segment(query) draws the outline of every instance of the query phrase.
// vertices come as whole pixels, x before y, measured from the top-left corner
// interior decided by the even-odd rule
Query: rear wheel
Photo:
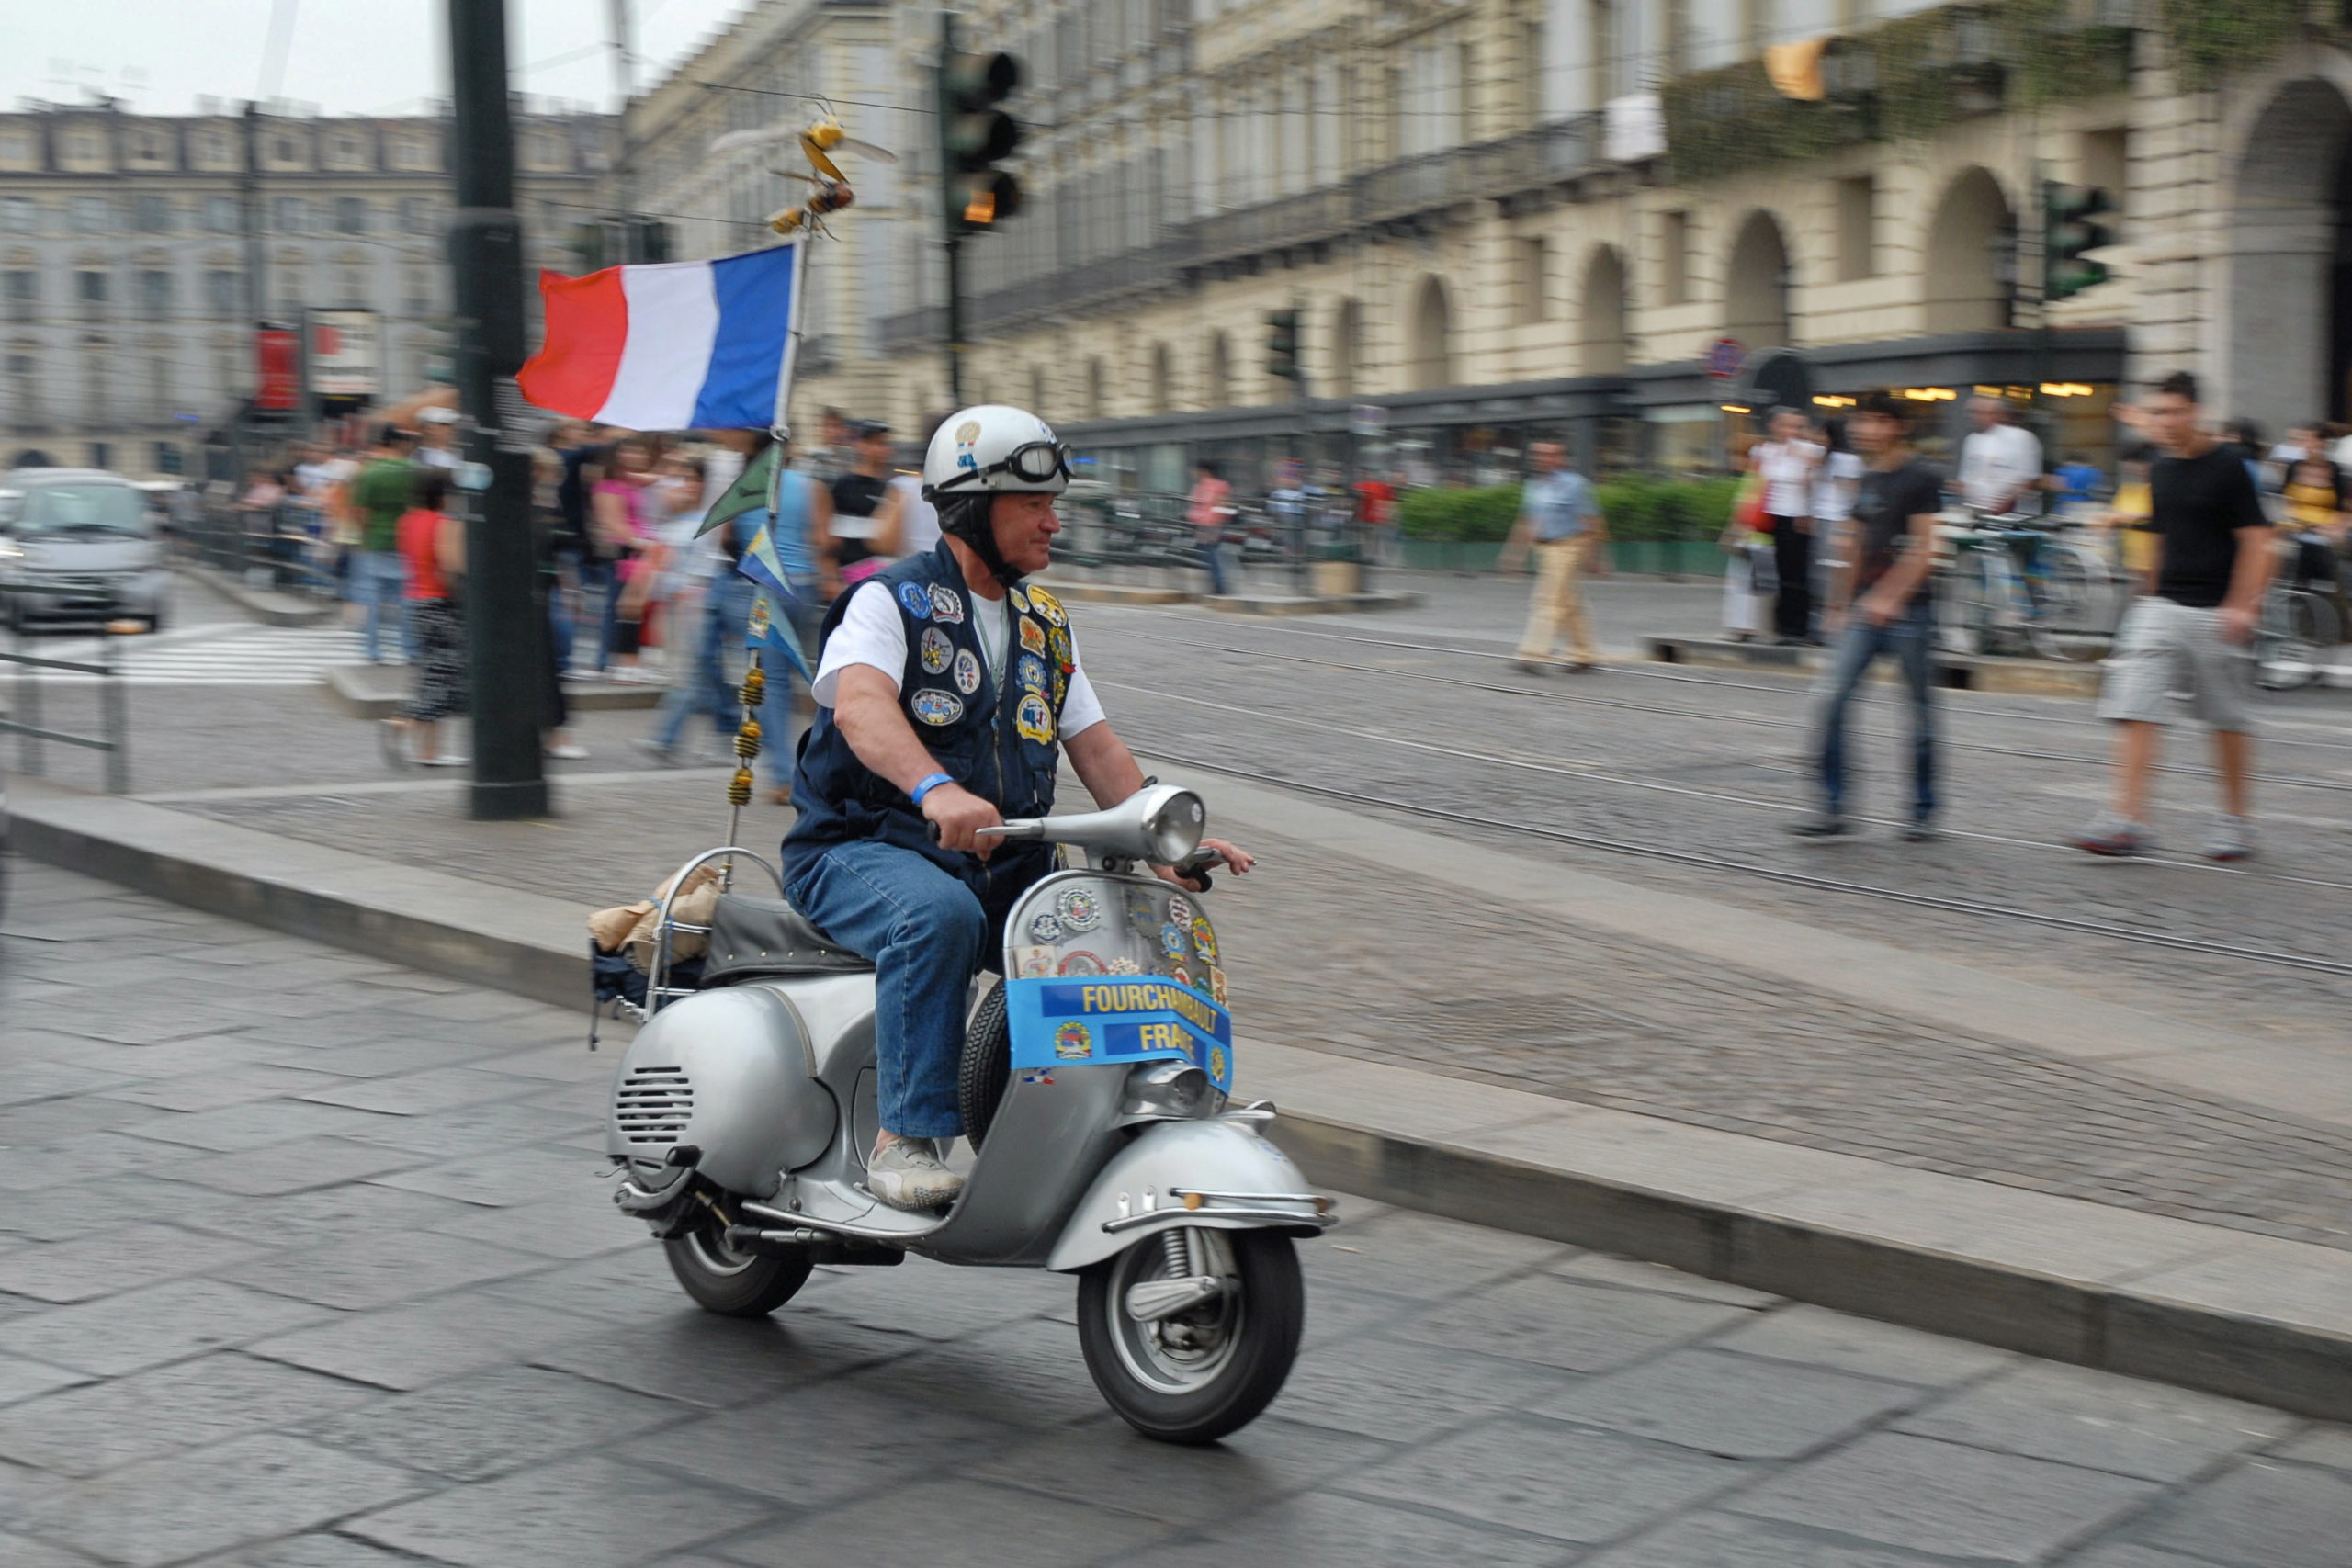
[[[665,1239],[664,1246],[671,1268],[686,1292],[706,1310],[722,1315],[748,1318],[768,1315],[790,1300],[804,1285],[814,1267],[806,1256],[775,1256],[739,1251],[726,1241],[724,1221],[707,1209],[703,1217],[683,1234]]]
[[[1304,1323],[1303,1284],[1291,1238],[1269,1232],[1177,1227],[1145,1238],[1081,1274],[1079,1290],[1079,1325],[1083,1354],[1098,1389],[1118,1415],[1146,1438],[1182,1445],[1209,1443],[1250,1423],[1276,1397],[1295,1360]]]

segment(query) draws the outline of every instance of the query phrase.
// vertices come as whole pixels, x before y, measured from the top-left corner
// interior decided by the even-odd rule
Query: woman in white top
[[[1822,423],[1815,431],[1816,438],[1825,454],[1815,474],[1812,502],[1816,565],[1825,571],[1833,567],[1842,546],[1843,530],[1851,518],[1865,465],[1861,457],[1848,448],[1844,420],[1833,418]]]
[[[1774,409],[1767,424],[1771,438],[1755,447],[1750,459],[1765,486],[1764,508],[1772,539],[1778,585],[1774,609],[1775,641],[1786,645],[1812,641],[1813,596],[1811,587],[1815,477],[1824,455],[1821,447],[1805,439],[1804,417],[1791,408]]]

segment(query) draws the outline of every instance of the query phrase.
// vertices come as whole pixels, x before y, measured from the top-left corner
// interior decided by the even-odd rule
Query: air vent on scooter
[[[616,1090],[614,1122],[625,1138],[640,1145],[673,1145],[686,1127],[694,1106],[691,1082],[682,1068],[647,1066],[629,1069]]]

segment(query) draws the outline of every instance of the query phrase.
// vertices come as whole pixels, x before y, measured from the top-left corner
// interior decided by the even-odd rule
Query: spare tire
[[[976,1151],[980,1146],[1010,1082],[1010,1034],[1004,990],[1001,983],[989,988],[969,1021],[958,1075],[958,1104],[965,1135]]]

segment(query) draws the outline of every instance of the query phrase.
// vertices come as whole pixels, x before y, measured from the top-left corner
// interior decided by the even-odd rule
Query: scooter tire
[[[1253,1421],[1279,1393],[1295,1364],[1304,1325],[1304,1287],[1293,1241],[1287,1235],[1261,1231],[1224,1232],[1233,1252],[1240,1288],[1241,1322],[1234,1331],[1239,1341],[1227,1362],[1199,1388],[1171,1393],[1148,1384],[1132,1371],[1118,1338],[1125,1306],[1116,1294],[1121,1254],[1086,1269],[1080,1277],[1078,1315],[1082,1354],[1099,1391],[1116,1414],[1145,1438],[1177,1445],[1201,1445],[1216,1441]],[[1147,1237],[1136,1246],[1151,1248],[1156,1242]]]
[[[719,1315],[741,1318],[764,1317],[795,1297],[809,1277],[814,1264],[807,1257],[737,1253],[728,1247],[716,1224],[706,1224],[663,1242],[669,1264],[683,1288],[703,1309]]]
[[[976,1152],[981,1145],[1010,1082],[1010,1041],[1006,998],[1001,983],[989,990],[972,1015],[959,1066],[958,1106],[966,1137]]]

